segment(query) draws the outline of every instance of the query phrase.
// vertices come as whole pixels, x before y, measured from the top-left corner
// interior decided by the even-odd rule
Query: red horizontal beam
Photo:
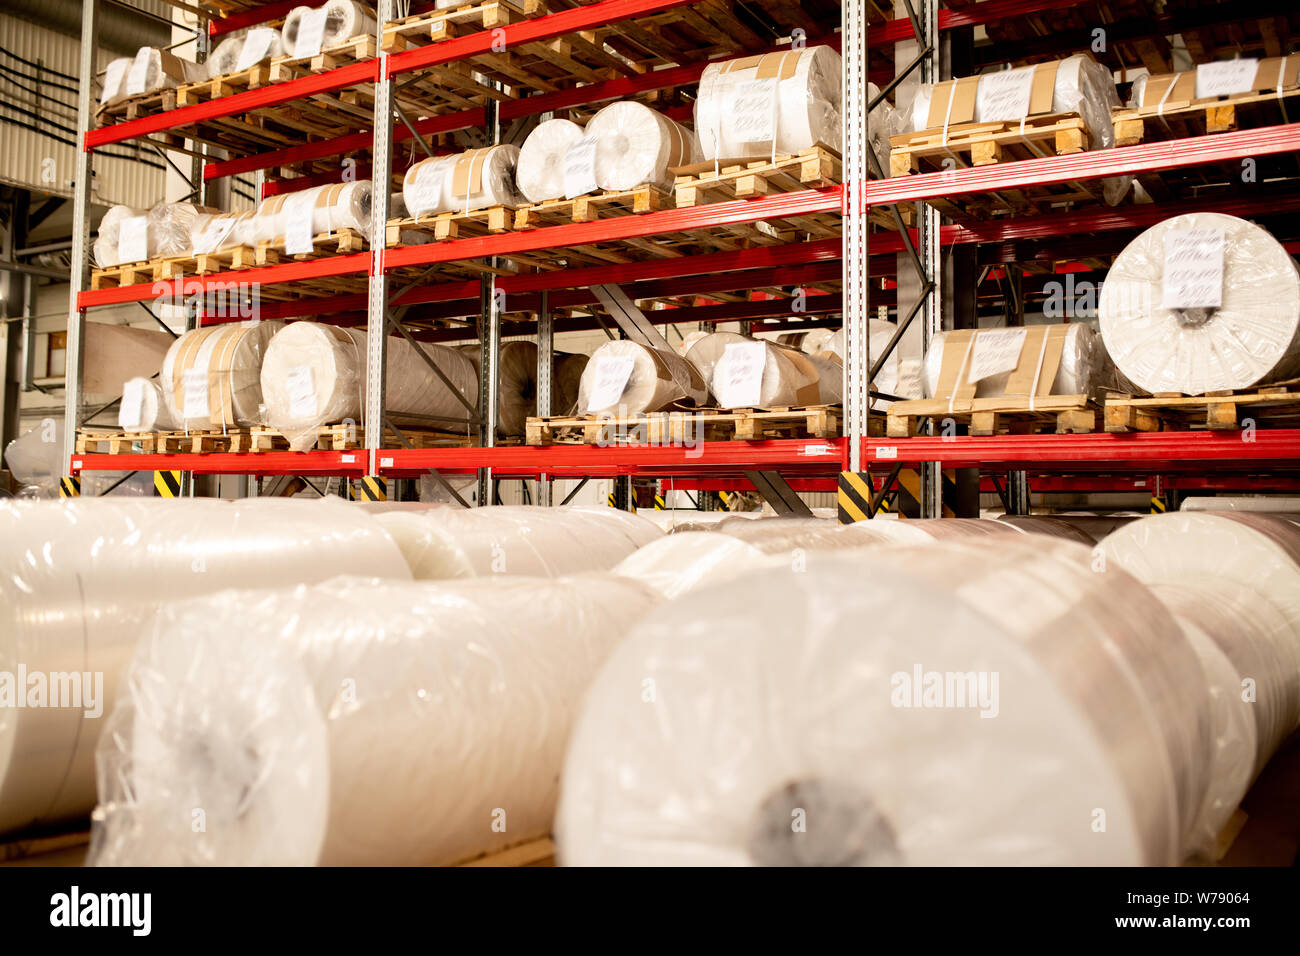
[[[358,476],[364,475],[368,464],[368,455],[363,449],[349,452],[328,451],[190,454],[137,454],[123,455],[89,454],[72,456],[70,471],[74,476],[85,472],[135,470],[141,471],[180,470],[201,474],[312,475],[343,475]]]
[[[1069,8],[1077,5],[1079,0],[992,0],[984,3],[972,4],[962,10],[939,10],[938,27],[940,31],[991,23],[1003,19],[1023,17],[1031,14]],[[909,18],[899,18],[880,25],[868,27],[867,42],[869,46],[886,44],[911,39],[915,36]]]
[[[274,2],[265,2],[247,10],[231,13],[217,19],[209,20],[208,32],[210,36],[216,37],[232,33],[245,28],[285,17],[293,9],[301,4],[300,0],[274,0]]]

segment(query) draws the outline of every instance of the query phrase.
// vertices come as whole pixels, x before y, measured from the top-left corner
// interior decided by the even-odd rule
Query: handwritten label
[[[282,212],[285,229],[285,253],[290,255],[311,254],[314,247],[313,217],[316,195],[314,189],[306,192],[291,195],[285,202]]]
[[[312,368],[308,366],[298,366],[290,369],[286,377],[286,388],[290,403],[290,414],[295,419],[309,419],[318,415],[317,398]]]
[[[1258,66],[1258,60],[1252,57],[1197,65],[1196,71],[1195,94],[1196,98],[1208,98],[1250,92],[1253,88]]]
[[[124,383],[119,412],[119,426],[125,431],[136,431],[141,427],[143,410],[144,394],[147,383],[144,379],[135,378]]]
[[[205,419],[209,417],[210,411],[208,396],[208,375],[206,369],[189,369],[183,373],[183,416],[187,419]]]
[[[633,356],[602,355],[594,357],[596,367],[593,376],[593,386],[589,394],[587,405],[588,412],[598,411],[616,406],[622,396],[635,364]]]
[[[760,405],[762,380],[767,358],[767,347],[763,341],[728,343],[714,373],[714,394],[723,407],[739,407]]]
[[[100,103],[107,103],[122,92],[123,79],[128,69],[132,64],[132,60],[127,57],[110,62],[107,66]]]
[[[980,122],[1007,122],[1020,120],[1028,115],[1032,90],[1034,71],[1032,67],[980,75],[976,94],[976,115]]]
[[[743,80],[736,83],[730,109],[730,124],[735,139],[741,142],[766,142],[774,139],[776,122],[777,82],[775,78]]]
[[[126,83],[126,92],[127,96],[142,94],[146,91],[148,72],[153,51],[148,47],[141,47],[131,64]]]
[[[276,37],[276,31],[265,28],[258,28],[249,31],[245,37],[237,59],[235,68],[237,72],[249,69],[259,63],[268,56]]]
[[[118,254],[120,263],[131,263],[149,260],[148,245],[148,216],[137,216],[124,219],[119,224]]]
[[[565,151],[563,165],[563,179],[566,199],[571,199],[596,190],[598,186],[595,175],[595,165],[597,138],[593,136],[583,136]]]
[[[1196,229],[1171,232],[1166,236],[1164,246],[1165,257],[1162,287],[1162,307],[1168,309],[1214,308],[1222,306],[1225,237],[1222,229]]]
[[[997,375],[1011,372],[1016,368],[1027,336],[1027,328],[1016,328],[981,331],[976,335],[971,351],[970,368],[965,380],[972,383]]]
[[[299,21],[292,55],[296,58],[311,57],[321,53],[326,27],[327,9],[323,7],[305,12]]]

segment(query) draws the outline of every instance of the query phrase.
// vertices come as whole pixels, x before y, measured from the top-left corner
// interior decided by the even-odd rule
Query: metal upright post
[[[927,297],[922,313],[922,355],[927,354],[933,339],[942,329],[942,307],[944,299],[943,272],[940,243],[940,214],[935,207],[926,202],[918,205],[918,253],[924,265],[925,272],[933,286]],[[922,47],[931,50],[920,65],[920,79],[923,84],[937,83],[941,78],[941,53],[938,24],[939,0],[921,0],[918,17],[923,35],[919,39]],[[919,503],[921,518],[935,518],[943,516],[943,477],[941,463],[928,461],[921,468],[922,499]],[[929,425],[931,435],[936,431],[936,423],[932,420]]]
[[[382,47],[384,25],[394,17],[395,0],[381,0],[378,11],[377,34],[379,69],[374,92],[374,134],[372,156],[372,218],[370,240],[372,258],[368,288],[367,321],[367,364],[364,415],[365,446],[368,458],[366,476],[378,476],[378,457],[384,441],[385,429],[388,281],[384,266],[384,258],[392,181],[392,137],[394,106],[394,81],[388,71],[388,55]]]
[[[479,428],[479,439],[481,447],[495,447],[498,418],[500,331],[500,312],[494,272],[490,269],[481,279],[479,335],[480,355],[479,371],[480,389],[479,415],[481,420]],[[490,468],[480,468],[478,472],[478,506],[493,505],[495,498],[495,486]],[[492,99],[486,109],[486,140],[489,146],[500,143],[500,130],[498,102]],[[491,257],[488,263],[494,270],[497,264],[496,257]]]
[[[538,356],[536,397],[537,401],[536,415],[545,417],[552,415],[554,355],[554,321],[549,304],[549,292],[541,290],[537,322]],[[540,474],[537,484],[537,504],[543,506],[551,506],[553,485],[549,474]]]
[[[84,138],[92,123],[94,102],[93,84],[95,73],[98,0],[83,0],[79,64],[77,152],[75,158],[75,185],[73,211],[69,310],[66,349],[64,437],[61,472],[64,477],[69,476],[81,411],[84,364],[83,342],[86,314],[79,308],[78,295],[89,285],[89,216],[92,193],[92,153],[84,147]]]
[[[866,15],[864,3],[846,3],[842,9],[842,62],[844,98],[843,143],[845,202],[843,213],[843,321],[846,351],[843,368],[844,434],[848,441],[848,471],[864,471],[864,440],[868,433],[870,364],[868,328],[868,220],[864,192],[868,171],[868,94],[866,70]]]

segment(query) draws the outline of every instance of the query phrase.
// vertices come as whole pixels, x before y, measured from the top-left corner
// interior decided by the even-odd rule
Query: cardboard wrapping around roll
[[[233,323],[202,327],[185,333],[172,343],[163,361],[159,381],[171,415],[186,430],[207,430],[263,423],[262,405],[263,399],[260,381],[262,360],[268,344],[285,323],[274,321],[244,323]]]
[[[830,46],[816,46],[798,50],[742,58],[708,64],[702,76],[695,108],[695,124],[704,160],[756,157],[798,153],[820,143],[838,150],[841,144],[841,56]]]
[[[349,577],[297,590],[251,591],[175,609],[152,629],[131,667],[131,692],[116,710],[98,757],[102,790],[92,864],[385,865],[454,863],[544,836],[551,830],[565,748],[581,696],[609,653],[658,600],[651,590],[626,579],[594,575],[552,580],[520,578],[430,583],[376,582]],[[189,821],[194,805],[206,808],[206,828],[194,834]]]
[[[333,233],[345,228],[360,233],[367,241],[371,230],[372,184],[370,180],[357,180],[352,182],[329,184],[295,193],[279,194],[262,201],[252,214],[238,220],[231,234],[239,245],[254,246],[259,242],[274,242],[282,248],[288,234],[303,222],[310,209],[312,236]]]
[[[587,124],[583,136],[595,139],[594,176],[597,187],[606,190],[628,190],[644,184],[652,184],[666,191],[675,179],[670,169],[699,161],[701,155],[698,139],[692,130],[639,103],[625,101],[612,103],[600,110]]]
[[[512,207],[521,204],[515,185],[515,174],[520,148],[510,145],[498,145],[456,154],[425,159],[411,166],[404,176],[402,192],[407,210],[412,218],[447,212],[466,212],[498,205]]]
[[[578,401],[578,412],[585,415],[612,414],[632,414],[664,410],[674,405],[703,406],[707,399],[707,387],[695,366],[674,352],[652,348],[630,340],[613,340],[601,344],[593,353],[582,373]],[[601,387],[611,369],[625,369],[630,359],[630,365],[621,390]]]
[[[517,186],[524,198],[533,203],[565,198],[564,170],[564,157],[570,147],[584,136],[583,128],[568,119],[551,119],[538,124],[526,138],[519,152],[516,169]]]
[[[1247,387],[1300,375],[1300,272],[1282,245],[1265,230],[1242,219],[1217,213],[1194,213],[1167,219],[1137,236],[1117,257],[1107,276],[1097,305],[1101,332],[1115,365],[1138,387],[1147,391],[1199,394],[1209,391]]]
[[[293,56],[301,18],[310,10],[324,8],[326,12],[322,49],[344,42],[358,36],[376,34],[376,22],[368,9],[351,0],[330,0],[330,2],[315,7],[303,6],[295,7],[286,15],[281,32],[282,44],[286,55]]]
[[[662,532],[648,521],[615,509],[553,508],[526,506],[491,506],[471,509],[444,508],[420,513],[387,513],[375,516],[400,546],[415,578],[423,580],[510,575],[554,577],[582,572],[608,570],[643,545],[659,538]]]
[[[169,334],[159,330],[87,320],[82,344],[87,357],[83,378],[83,390],[87,395],[104,396],[116,396],[121,394],[124,383],[132,378],[140,376],[148,377],[157,372],[174,340]]]
[[[320,425],[362,420],[367,372],[367,332],[360,328],[345,328],[310,322],[294,322],[277,333],[266,348],[260,371],[260,388],[265,406],[265,421],[288,439],[292,450],[305,450],[313,445]],[[462,427],[469,410],[427,365],[414,345],[402,337],[390,336],[386,348],[386,411],[391,415],[428,420],[429,426],[451,431]],[[457,350],[434,344],[423,344],[421,349],[438,365],[460,394],[473,403],[477,398],[478,380],[472,363]]]
[[[1182,832],[1202,796],[1209,729],[1205,683],[1199,660],[1177,624],[1150,592],[1120,570],[1092,571],[1088,549],[1044,537],[1001,535],[983,540],[807,556],[806,569],[774,568],[748,575],[742,589],[725,582],[680,597],[643,622],[609,660],[589,692],[569,746],[556,831],[560,862],[572,865],[891,865],[1173,864],[1180,858]],[[653,706],[626,690],[648,681],[657,691]],[[802,833],[790,826],[802,808],[808,824]]]
[[[1166,109],[1187,105],[1199,99],[1211,104],[1219,94],[1198,97],[1198,75],[1221,68],[1221,62],[1200,65],[1194,70],[1155,75],[1144,73],[1137,77],[1132,84],[1128,106],[1145,110],[1156,109],[1159,116]],[[1300,82],[1300,54],[1294,53],[1284,57],[1269,57],[1255,60],[1256,66],[1253,76],[1239,92],[1281,91],[1295,88]]]
[[[96,700],[81,696],[81,706],[0,707],[0,834],[85,818],[95,801],[94,748],[122,685],[120,676],[141,635],[162,606],[237,586],[286,587],[333,577],[341,567],[376,577],[409,579],[409,572],[392,540],[365,515],[337,499],[311,502],[265,499],[231,502],[208,499],[79,499],[70,502],[0,503],[0,539],[11,544],[0,557],[0,669],[13,674],[89,673],[93,677],[82,685]],[[86,711],[102,708],[102,716],[87,716]]]

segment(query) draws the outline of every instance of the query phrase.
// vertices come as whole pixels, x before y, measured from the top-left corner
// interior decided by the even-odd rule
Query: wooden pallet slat
[[[680,208],[691,207],[705,203],[824,187],[840,183],[842,179],[842,159],[839,153],[827,146],[820,144],[802,152],[770,158],[739,161],[726,160],[718,164],[702,163],[677,168],[674,186],[675,204]]]
[[[571,199],[554,199],[525,205],[515,209],[513,229],[520,230],[547,225],[587,221],[614,216],[650,212],[672,207],[672,197],[652,184],[644,184],[629,190],[600,192]]]
[[[946,130],[928,130],[891,136],[890,177],[898,177],[921,171],[923,159],[933,166],[941,167],[944,160],[953,161],[959,168],[968,164],[974,166],[994,164],[1012,159],[1035,158],[1051,154],[1060,155],[1082,152],[1090,147],[1091,138],[1082,118],[1075,114],[1051,114],[1027,119],[1023,126],[1020,122],[968,123],[951,126]]]
[[[514,207],[498,205],[465,212],[447,212],[424,216],[389,220],[386,232],[387,242],[390,247],[403,244],[402,233],[420,233],[431,237],[436,241],[443,241],[462,237],[507,232],[514,226],[516,211]]]
[[[1200,135],[1238,130],[1241,111],[1254,109],[1262,113],[1270,109],[1272,103],[1280,105],[1272,111],[1280,122],[1284,117],[1287,105],[1294,105],[1294,99],[1300,96],[1300,86],[1289,90],[1235,94],[1220,98],[1171,102],[1139,108],[1117,107],[1111,111],[1116,146],[1134,145],[1145,141],[1148,132],[1164,128],[1175,134]]]
[[[1178,393],[1167,393],[1148,396],[1111,395],[1105,403],[1105,431],[1115,433],[1197,429],[1220,430],[1239,430],[1246,419],[1257,425],[1269,427],[1300,424],[1300,383],[1290,381],[1251,389],[1212,391],[1195,397]]]
[[[970,435],[1036,432],[1049,428],[1059,434],[1089,433],[1097,428],[1101,406],[1087,394],[1039,396],[1035,398],[988,397],[953,403],[946,398],[939,398],[899,401],[891,403],[887,410],[886,436],[902,438],[915,436],[923,419],[948,420],[968,425]]]
[[[841,410],[839,406],[821,405],[764,409],[707,409],[672,411],[619,416],[565,416],[531,417],[526,420],[525,444],[536,446],[567,442],[587,444],[676,444],[713,440],[760,440],[780,434],[790,437],[835,438],[840,434]]]

